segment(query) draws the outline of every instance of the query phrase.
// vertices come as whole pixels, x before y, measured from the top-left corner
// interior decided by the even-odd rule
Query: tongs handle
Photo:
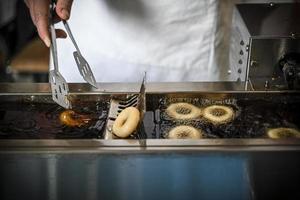
[[[64,20],[62,21],[67,32],[67,33],[71,40],[79,55],[81,55],[80,49],[79,48],[72,33],[72,32],[68,23],[66,20]]]
[[[58,60],[57,51],[56,34],[54,24],[55,5],[55,1],[53,0],[51,5],[50,6],[50,24],[49,22],[50,26],[51,43],[50,47],[52,55],[54,68],[55,71],[58,72]]]

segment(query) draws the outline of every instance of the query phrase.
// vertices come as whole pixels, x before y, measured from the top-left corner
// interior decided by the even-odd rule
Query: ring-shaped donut
[[[125,109],[118,115],[118,116],[113,125],[113,133],[117,136],[121,138],[126,138],[132,134],[136,129],[140,120],[140,113],[138,109],[134,107],[129,107]]]
[[[228,106],[218,105],[213,105],[205,108],[204,107],[203,113],[203,117],[209,121],[210,122],[216,125],[223,124],[227,123],[233,120],[234,116],[234,112],[232,108]]]
[[[202,113],[201,109],[191,104],[187,103],[175,103],[170,105],[169,105],[167,109],[166,108],[166,113],[171,117],[175,119],[184,120],[190,119],[194,119],[200,117]]]
[[[203,133],[202,131],[195,128],[191,126],[181,125],[182,126],[178,126],[170,130],[168,134],[167,133],[167,138],[170,139],[201,139],[203,135]]]
[[[291,128],[286,128],[280,127],[282,128],[278,128],[268,129],[267,134],[269,138],[274,139],[291,138],[300,138],[300,132],[298,130]]]

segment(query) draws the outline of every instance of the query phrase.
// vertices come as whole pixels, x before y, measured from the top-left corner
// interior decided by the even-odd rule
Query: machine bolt
[[[265,81],[265,84],[264,86],[267,90],[269,87],[269,81]]]
[[[249,49],[249,45],[246,46],[246,50],[248,53]]]
[[[297,33],[295,33],[291,32],[290,35],[291,38],[294,39],[297,37]]]

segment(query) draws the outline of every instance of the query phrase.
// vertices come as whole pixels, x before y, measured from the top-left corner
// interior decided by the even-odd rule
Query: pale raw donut
[[[195,128],[191,126],[187,126],[183,125],[182,126],[178,126],[170,130],[170,131],[167,136],[168,139],[198,139],[202,138],[203,133],[202,132],[202,131]]]
[[[272,138],[273,139],[290,138],[300,138],[300,132],[298,130],[291,128],[272,128],[274,129],[269,129],[267,132],[268,137]]]
[[[121,112],[115,121],[113,125],[113,133],[117,136],[121,138],[125,138],[131,135],[136,129],[140,120],[140,113],[138,109],[134,107],[128,107]]]
[[[233,120],[234,116],[234,112],[232,108],[228,106],[216,105],[206,107],[203,111],[203,117],[212,123],[217,125],[227,123]]]
[[[197,118],[202,114],[201,109],[191,104],[187,103],[173,103],[175,104],[171,104],[166,110],[167,114],[171,117],[177,119],[184,120],[189,119],[193,119]]]

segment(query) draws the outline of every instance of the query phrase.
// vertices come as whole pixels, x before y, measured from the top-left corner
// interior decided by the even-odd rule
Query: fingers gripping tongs
[[[56,34],[54,25],[55,7],[55,0],[53,0],[50,9],[50,23],[51,43],[52,41],[51,49],[54,67],[54,69],[50,71],[49,79],[51,84],[52,96],[53,100],[63,107],[69,109],[72,107],[69,99],[68,98],[69,90],[68,85],[65,79],[60,73],[58,69],[58,59],[57,55]],[[92,71],[88,63],[82,55],[70,29],[69,25],[67,21],[63,21],[66,30],[72,42],[76,49],[76,50],[73,54],[80,73],[84,80],[97,89],[97,85]]]

